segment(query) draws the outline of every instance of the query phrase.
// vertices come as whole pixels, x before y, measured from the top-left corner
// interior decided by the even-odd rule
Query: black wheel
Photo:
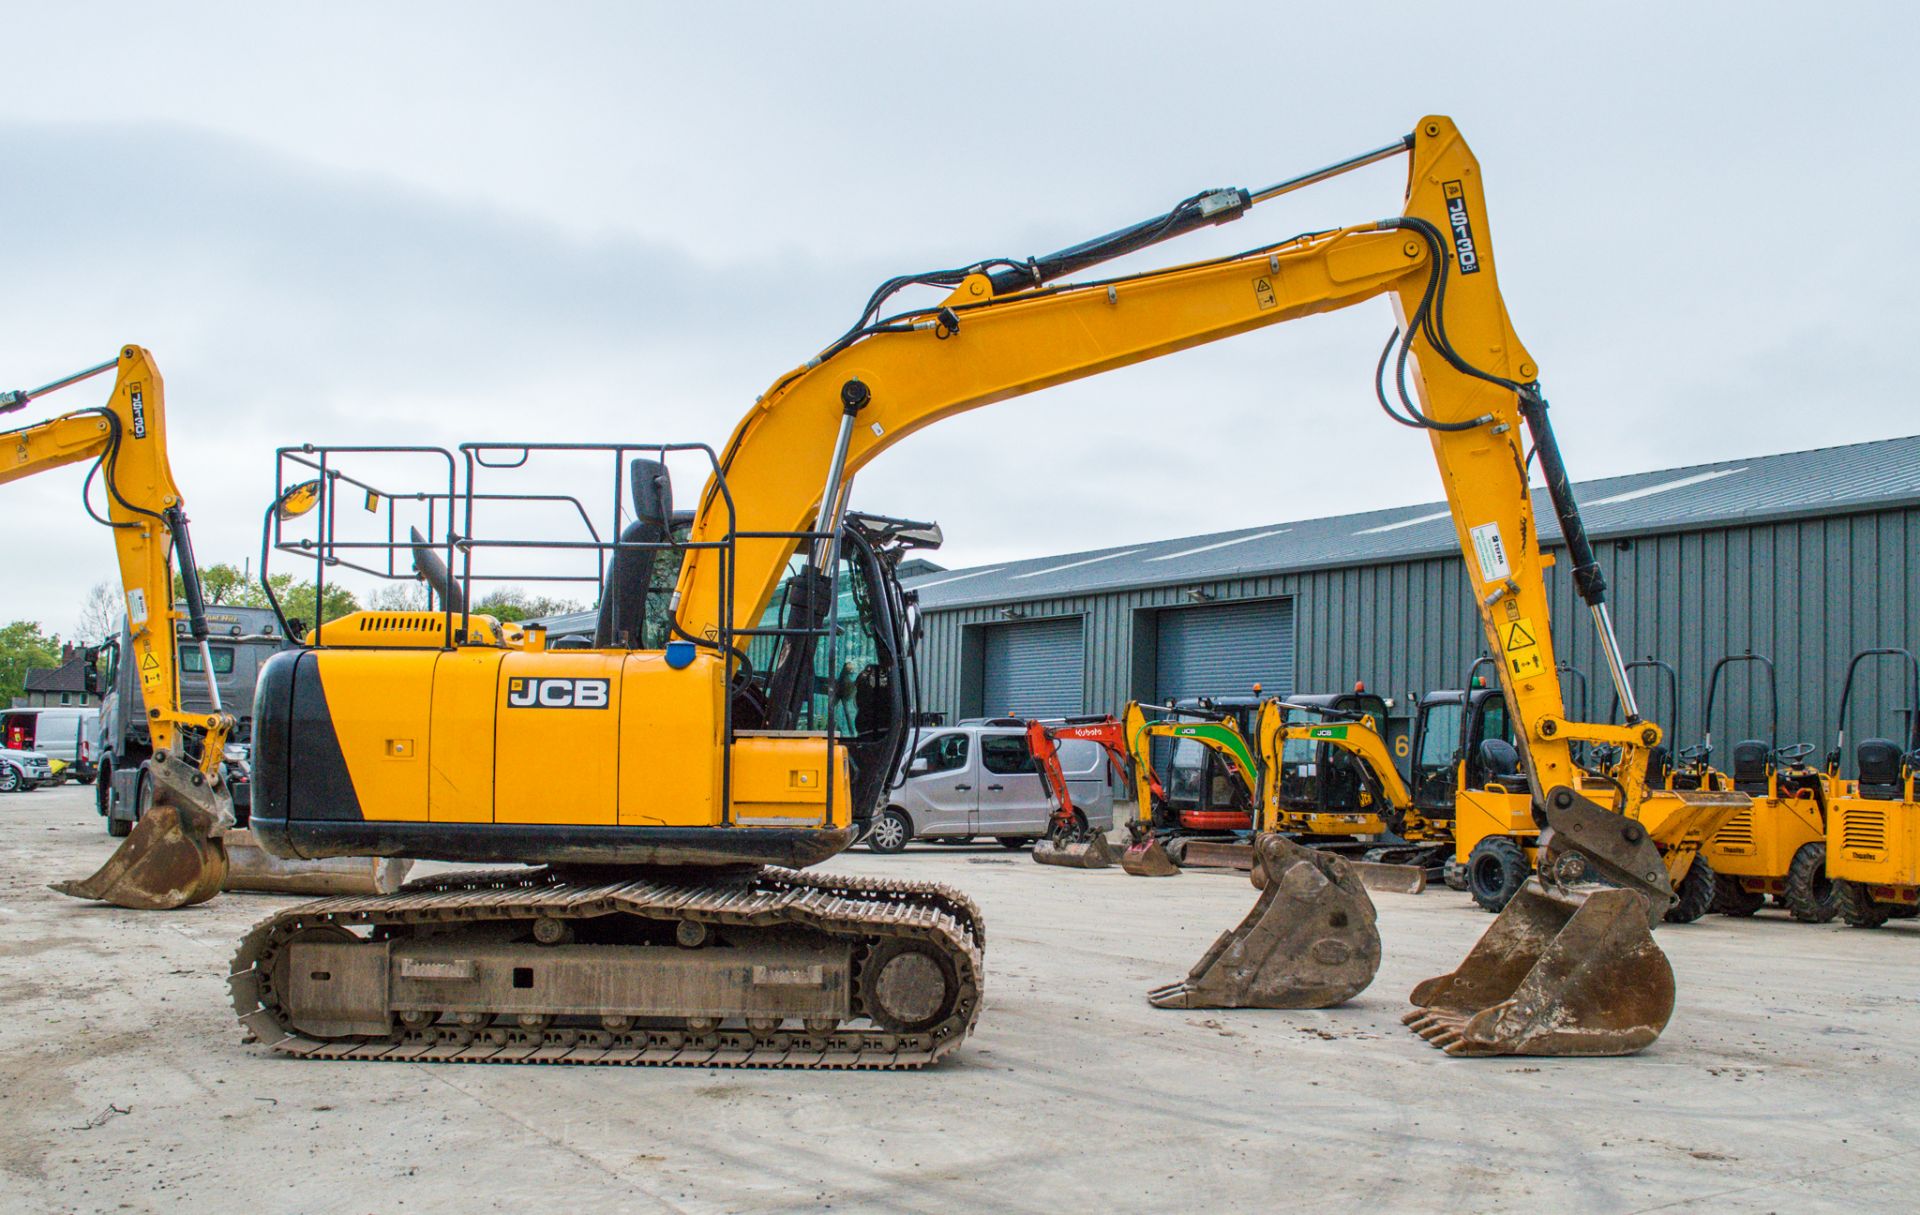
[[[1785,884],[1784,904],[1795,919],[1807,923],[1828,923],[1840,912],[1842,897],[1839,884],[1828,878],[1826,870],[1826,845],[1817,841],[1802,846],[1796,853],[1790,865]]]
[[[1479,841],[1473,848],[1465,865],[1468,888],[1476,903],[1488,911],[1497,913],[1502,910],[1530,875],[1531,867],[1520,844],[1505,836],[1490,836]]]
[[[881,1028],[900,1033],[917,1033],[940,1023],[951,1015],[959,995],[959,982],[950,958],[917,941],[894,939],[878,943],[861,963],[859,983],[863,1010]]]
[[[888,808],[875,818],[867,836],[867,847],[873,852],[885,854],[900,853],[912,836],[910,821],[903,812],[895,808]]]
[[[102,762],[96,775],[95,788],[97,813],[104,818],[108,815],[112,781],[112,764]]]
[[[1070,824],[1056,823],[1051,824],[1048,835],[1050,839],[1057,848],[1087,839],[1089,835],[1088,825],[1083,813],[1074,810]]]
[[[1705,915],[1714,903],[1717,882],[1715,873],[1704,859],[1696,856],[1676,890],[1678,901],[1665,912],[1664,921],[1671,923],[1691,923]]]
[[[1715,894],[1711,910],[1717,914],[1743,918],[1754,916],[1766,903],[1765,893],[1747,891],[1738,878],[1716,875]]]
[[[146,808],[150,793],[150,786],[146,775],[142,772],[137,782],[134,803],[134,818],[130,820],[109,815],[106,824],[107,833],[114,838],[123,838],[130,834],[134,824]]]
[[[7,763],[0,763],[0,792],[11,793],[20,791],[23,781],[18,769]]]
[[[1025,847],[1032,841],[1025,837],[996,837],[996,842],[1006,849],[1016,851]]]
[[[1857,928],[1879,928],[1891,917],[1893,907],[1873,899],[1866,884],[1845,880],[1834,881],[1834,885],[1839,891],[1839,914],[1849,926]]]
[[[1449,858],[1444,863],[1442,867],[1443,882],[1448,888],[1458,891],[1465,891],[1470,888],[1465,865],[1455,859]]]

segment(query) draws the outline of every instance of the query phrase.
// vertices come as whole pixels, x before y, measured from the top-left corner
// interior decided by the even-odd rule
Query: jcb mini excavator
[[[1877,648],[1859,651],[1850,662],[1841,695],[1835,745],[1826,757],[1828,778],[1827,871],[1839,889],[1840,914],[1848,925],[1859,928],[1877,928],[1891,918],[1912,918],[1920,911],[1920,662],[1911,651],[1899,648]],[[1898,685],[1903,704],[1882,715],[1903,720],[1897,730],[1861,740],[1850,757],[1847,753],[1847,715],[1858,674],[1869,659],[1893,660],[1899,664]],[[1842,771],[1850,761],[1854,775],[1846,778]]]
[[[1682,751],[1682,763],[1673,780],[1693,788],[1729,790],[1747,795],[1752,803],[1732,814],[1710,839],[1679,890],[1678,909],[1708,908],[1730,916],[1745,917],[1758,913],[1769,895],[1778,897],[1797,921],[1825,924],[1839,912],[1840,893],[1826,874],[1826,777],[1802,761],[1815,750],[1812,743],[1780,746],[1777,675],[1772,661],[1762,654],[1744,653],[1722,657],[1711,670],[1704,708],[1701,744]],[[1763,673],[1768,720],[1766,738],[1744,738],[1732,745],[1726,770],[1714,767],[1713,723],[1724,672],[1745,666]]]
[[[209,632],[203,591],[193,557],[184,500],[170,470],[163,381],[148,351],[129,344],[114,359],[32,390],[0,393],[0,414],[17,411],[36,398],[110,372],[116,380],[108,402],[0,434],[0,484],[71,464],[93,461],[82,505],[114,534],[134,664],[146,710],[150,755],[140,766],[136,784],[140,816],[131,834],[101,869],[89,878],[55,884],[60,892],[138,910],[170,909],[204,902],[225,888],[314,894],[391,892],[399,886],[408,862],[364,857],[293,863],[262,853],[236,818],[224,766],[234,718],[224,710],[208,649]],[[207,684],[212,712],[189,712],[182,706],[178,627],[184,620]],[[95,476],[104,484],[106,513],[102,518],[86,495]],[[172,577],[176,558],[187,605],[184,613],[176,609]]]
[[[243,940],[231,982],[241,1020],[277,1051],[324,1057],[903,1067],[933,1062],[960,1043],[979,1009],[983,928],[970,901],[935,886],[799,873],[847,846],[897,763],[909,723],[899,697],[909,630],[888,565],[845,510],[852,477],[900,440],[955,413],[1282,322],[1385,297],[1401,320],[1375,369],[1382,410],[1430,441],[1543,830],[1537,871],[1456,971],[1417,986],[1409,1025],[1450,1054],[1620,1054],[1654,1041],[1673,1009],[1673,973],[1648,931],[1673,895],[1647,826],[1646,751],[1660,740],[1625,689],[1602,577],[1586,537],[1534,363],[1502,304],[1480,167],[1451,120],[1430,115],[1393,143],[1263,189],[1208,189],[1147,220],[1042,257],[992,259],[885,281],[851,328],[760,396],[714,459],[686,541],[668,539],[664,466],[635,461],[636,522],[600,551],[613,551],[593,648],[559,651],[466,611],[363,613],[331,621],[266,667],[257,699],[254,833],[269,851],[294,858],[381,855],[542,867],[432,880],[387,897],[324,899],[271,917]],[[1249,922],[1223,937],[1199,969],[1239,988],[1256,987],[1275,958],[1288,963],[1289,999],[1340,994],[1368,942],[1329,891],[1342,887],[1310,856],[1268,887]],[[1409,169],[1401,213],[1183,265],[1103,278],[1068,278],[1348,171],[1404,155]],[[1623,727],[1570,720],[1560,694],[1529,469],[1545,478],[1581,598],[1628,710]],[[1578,790],[1569,745],[1618,745],[1616,808],[1599,806]],[[816,656],[836,661],[842,632],[861,640],[854,729],[837,733],[838,665],[820,682]],[[654,556],[681,556],[677,588],[654,617],[638,611]],[[469,496],[480,445],[444,454],[453,497]],[[938,303],[888,310],[893,295],[916,284],[948,292]],[[330,509],[341,450],[311,449]],[[448,527],[444,543],[470,579],[474,533]],[[505,463],[532,448],[510,443],[491,449]],[[765,663],[747,661],[756,638],[773,649]]]

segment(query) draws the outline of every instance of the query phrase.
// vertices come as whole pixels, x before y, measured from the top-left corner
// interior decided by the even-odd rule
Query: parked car
[[[54,770],[54,784],[62,783],[71,778],[87,784],[95,778],[99,714],[96,708],[54,706],[9,710],[0,715],[0,736],[10,748],[31,750],[48,756]]]
[[[1020,847],[1045,835],[1052,805],[1027,743],[1024,723],[1002,719],[917,729],[885,808],[875,816],[865,840],[873,852],[897,853],[912,839],[959,841],[989,836],[1008,848]],[[1106,753],[1099,744],[1082,740],[1062,740],[1058,754],[1076,807],[1094,830],[1107,831],[1113,826],[1113,800]]]
[[[54,781],[54,775],[49,757],[41,752],[11,749],[0,749],[0,792],[16,792],[29,790]]]

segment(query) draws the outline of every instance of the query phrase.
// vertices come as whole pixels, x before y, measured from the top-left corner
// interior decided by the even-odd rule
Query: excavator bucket
[[[128,837],[99,871],[84,880],[53,883],[51,889],[78,898],[97,900],[133,910],[165,910],[202,903],[220,893],[229,867],[221,835],[234,823],[231,798],[224,786],[211,780],[176,754],[161,750],[146,763],[144,782],[151,798]]]
[[[1057,839],[1051,836],[1039,841],[1032,850],[1032,859],[1042,864],[1088,869],[1108,868],[1114,864],[1114,852],[1104,833],[1095,832],[1082,839]]]
[[[370,895],[394,893],[404,882],[412,864],[411,860],[370,857],[350,857],[313,860],[291,860],[277,857],[260,848],[249,831],[243,828],[228,831],[223,839],[228,865],[223,890],[311,895]]]
[[[1255,904],[1239,926],[1221,935],[1184,980],[1149,992],[1150,1004],[1171,1008],[1317,1008],[1333,1006],[1352,998],[1371,984],[1382,956],[1372,901],[1348,863],[1336,856],[1302,847],[1277,834],[1267,834],[1256,845],[1256,866],[1270,875]]]
[[[1541,836],[1541,871],[1519,890],[1456,971],[1419,983],[1410,996],[1416,1009],[1402,1019],[1420,1036],[1451,1055],[1603,1056],[1634,1053],[1657,1040],[1672,1012],[1675,987],[1670,964],[1653,939],[1652,927],[1673,899],[1658,850],[1640,825],[1561,788],[1546,799],[1548,830]],[[1615,885],[1567,883],[1593,870]]]
[[[1129,844],[1120,856],[1120,865],[1126,873],[1133,876],[1154,877],[1177,875],[1182,871],[1162,842],[1151,834],[1146,834]]]

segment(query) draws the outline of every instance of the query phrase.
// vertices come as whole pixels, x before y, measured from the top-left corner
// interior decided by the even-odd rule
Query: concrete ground
[[[1147,1006],[1144,990],[1179,976],[1253,901],[1244,877],[1194,874],[1159,880],[1046,868],[992,846],[845,855],[834,868],[955,883],[982,902],[988,923],[987,1003],[973,1038],[943,1065],[921,1073],[835,1073],[306,1062],[242,1045],[223,982],[236,938],[280,900],[233,894],[179,913],[136,913],[80,904],[44,889],[48,880],[87,873],[111,851],[86,787],[0,797],[0,1211],[393,1212],[1082,1211],[1908,1211],[1920,1182],[1920,1033],[1914,921],[1874,931],[1716,918],[1660,932],[1682,983],[1673,1024],[1655,1048],[1628,1060],[1451,1060],[1398,1025],[1412,983],[1454,966],[1491,919],[1455,892],[1376,896],[1387,957],[1375,985],[1351,1006],[1320,1012],[1168,1012]]]

